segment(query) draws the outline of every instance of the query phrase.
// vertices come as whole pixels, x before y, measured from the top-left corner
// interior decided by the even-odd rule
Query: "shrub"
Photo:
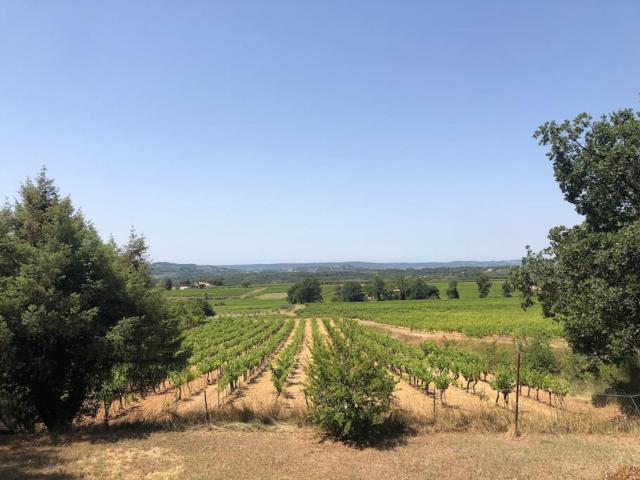
[[[343,337],[327,324],[331,342],[327,345],[319,335],[314,321],[313,361],[308,370],[308,383],[305,389],[305,393],[309,402],[309,416],[312,421],[326,429],[338,438],[351,439],[364,439],[376,433],[377,428],[382,425],[382,415],[389,410],[395,385],[395,381],[375,359],[366,348]]]

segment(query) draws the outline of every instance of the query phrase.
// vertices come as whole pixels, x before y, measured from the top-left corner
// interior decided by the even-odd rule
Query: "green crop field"
[[[187,298],[206,297],[210,299],[222,299],[239,298],[246,295],[250,295],[259,287],[252,286],[248,287],[234,286],[217,286],[219,287],[203,288],[188,288],[183,290],[177,289],[165,292],[168,297],[183,298]]]
[[[212,306],[217,314],[223,315],[228,314],[254,314],[262,312],[266,313],[289,308],[285,295],[289,285],[279,284],[281,285],[253,285],[248,287],[236,286],[221,286],[201,289],[197,288],[192,288],[181,290],[176,289],[166,292],[167,298],[173,301],[187,300],[194,298],[206,298]]]
[[[271,311],[286,309],[290,307],[290,306],[285,299],[260,299],[248,297],[250,298],[228,300],[224,301],[210,301],[210,303],[217,314],[243,313],[252,314],[258,312],[263,312],[267,313]]]
[[[519,297],[504,298],[501,293],[501,283],[496,281],[488,298],[479,298],[475,284],[471,282],[459,282],[458,287],[461,299],[447,299],[445,295],[447,284],[442,282],[434,282],[440,290],[442,299],[393,301],[375,301],[348,303],[327,302],[307,305],[304,314],[310,317],[334,317],[357,318],[417,329],[458,332],[471,336],[509,335],[518,337],[542,334],[558,336],[562,333],[560,325],[551,320],[542,317],[540,309],[537,305],[526,311],[522,310]]]
[[[277,284],[273,285],[268,285],[264,286],[256,285],[249,288],[259,290],[255,295],[273,294],[278,293],[282,293],[286,294],[288,290],[291,286],[290,284]]]
[[[448,282],[430,282],[439,288],[441,300],[374,301],[347,303],[331,301],[337,285],[328,284],[322,286],[324,303],[306,305],[305,315],[311,317],[358,318],[418,329],[459,332],[474,337],[495,335],[528,336],[539,334],[558,336],[562,333],[560,325],[542,317],[539,307],[534,307],[526,311],[521,310],[519,297],[507,298],[502,296],[502,281],[494,281],[488,298],[479,298],[475,282],[458,282],[460,298],[454,300],[445,298]],[[253,285],[249,287],[233,286],[224,286],[202,289],[171,290],[167,295],[170,299],[184,299],[192,297],[206,297],[218,314],[266,313],[290,308],[284,296],[290,285],[284,284],[267,285]]]
[[[461,299],[472,298],[478,298],[478,291],[476,283],[471,281],[461,281],[456,285]],[[505,283],[501,280],[492,280],[491,288],[489,293],[489,297],[503,297],[502,290],[502,284]],[[446,293],[448,286],[448,282],[436,281],[427,283],[434,285],[439,289],[441,298],[446,298]]]

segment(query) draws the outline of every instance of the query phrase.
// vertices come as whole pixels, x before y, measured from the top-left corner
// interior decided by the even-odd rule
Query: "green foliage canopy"
[[[449,283],[446,293],[447,297],[451,299],[459,299],[460,295],[458,289],[458,282],[455,280],[451,280]]]
[[[308,277],[291,286],[287,293],[287,299],[289,303],[294,304],[321,302],[322,300],[322,294],[320,282],[314,277]]]
[[[571,228],[559,226],[549,232],[550,247],[536,253],[529,249],[521,267],[513,273],[513,283],[523,294],[523,307],[531,306],[535,297],[539,300],[545,315],[562,322],[565,337],[575,351],[617,363],[636,354],[640,343],[640,114],[631,110],[621,110],[594,121],[588,114],[581,114],[571,121],[545,123],[534,133],[541,145],[551,147],[547,155],[553,164],[556,179],[567,200],[575,205],[577,212],[585,215],[585,222]]]
[[[74,210],[70,198],[63,198],[43,168],[35,183],[29,180],[21,187],[19,200],[4,207],[0,213],[0,421],[13,430],[29,430],[39,421],[51,429],[67,428],[79,412],[90,413],[107,392],[115,394],[108,384],[143,392],[160,381],[173,364],[181,360],[177,352],[179,341],[177,322],[169,314],[160,292],[152,287],[144,238],[133,235],[124,249],[102,241],[93,226]]]
[[[489,294],[491,287],[491,282],[487,274],[482,272],[476,277],[476,282],[478,289],[478,291],[480,298],[486,298]]]
[[[417,278],[411,281],[407,290],[407,298],[413,300],[417,300],[433,298],[439,298],[439,289],[432,285],[428,284],[421,278]]]
[[[352,281],[348,281],[343,284],[337,287],[335,294],[335,299],[345,302],[359,302],[364,301],[366,297],[360,282]]]

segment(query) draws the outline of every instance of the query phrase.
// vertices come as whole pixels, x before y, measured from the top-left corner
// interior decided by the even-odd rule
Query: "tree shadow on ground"
[[[45,445],[36,444],[33,440],[33,435],[7,435],[0,438],[0,478],[4,480],[29,480],[33,479],[52,480],[68,480],[82,477],[66,473],[46,472],[46,470],[55,470],[57,466],[62,466],[66,461],[63,457],[53,451],[51,445]]]
[[[616,378],[612,377],[610,386],[601,393],[593,394],[591,400],[593,406],[602,408],[608,405],[615,404],[619,406],[621,413],[629,417],[633,417],[640,418],[640,358],[635,357],[626,361],[621,367],[623,374],[621,378]]]
[[[418,431],[412,427],[402,418],[392,413],[380,424],[375,426],[368,431],[357,437],[353,438],[344,438],[328,432],[324,433],[321,438],[321,442],[332,441],[337,441],[356,449],[365,449],[372,448],[378,450],[392,450],[406,445],[408,438],[418,435]]]

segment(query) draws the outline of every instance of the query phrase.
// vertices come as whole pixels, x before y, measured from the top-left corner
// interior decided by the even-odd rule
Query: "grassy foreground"
[[[79,478],[124,479],[152,478],[156,479],[243,478],[314,479],[339,478],[372,479],[447,478],[454,479],[471,478],[602,479],[622,466],[637,464],[640,457],[640,444],[634,435],[555,435],[531,434],[516,440],[505,434],[440,433],[408,435],[395,442],[373,448],[358,448],[323,438],[313,429],[285,424],[263,428],[244,426],[215,427],[145,433],[136,430],[88,434],[77,433],[61,436],[31,435],[0,438],[0,477],[7,480],[28,478],[63,479]]]

